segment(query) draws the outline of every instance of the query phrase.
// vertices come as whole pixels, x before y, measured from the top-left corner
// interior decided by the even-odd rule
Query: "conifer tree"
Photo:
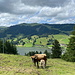
[[[58,40],[54,40],[54,42],[51,50],[52,52],[52,58],[60,58],[61,56],[62,51],[59,43]]]
[[[17,50],[15,45],[14,45],[8,41],[6,41],[5,44],[5,53],[10,54],[17,54]]]
[[[75,28],[74,26],[74,31],[72,31],[71,35],[72,33],[72,35],[69,40],[69,45],[68,43],[67,47],[66,51],[62,57],[62,59],[67,60],[65,61],[75,62]]]
[[[69,45],[68,43],[67,47],[65,54],[61,57],[65,60],[68,61],[75,62],[75,36],[72,36],[69,40]]]
[[[1,39],[0,41],[0,53],[13,54],[18,54],[17,51],[16,46],[8,41],[5,41],[3,45],[3,41]],[[4,50],[4,51],[3,52],[3,50]]]

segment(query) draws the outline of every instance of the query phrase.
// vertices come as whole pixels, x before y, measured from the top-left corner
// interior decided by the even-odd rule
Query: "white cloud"
[[[53,8],[49,7],[43,7],[40,12],[39,15],[39,16],[46,17],[53,17],[57,16],[57,14],[61,12],[61,10],[62,12],[61,7],[57,7]]]
[[[58,22],[63,23],[73,23],[72,19],[73,21],[74,18],[72,17],[75,17],[75,13],[74,15],[75,11],[75,10],[74,6],[75,8],[75,3],[74,2],[70,2],[69,4],[64,7],[62,7],[62,12],[58,14],[55,18],[59,20],[59,21],[55,23],[60,23]]]
[[[75,19],[75,1],[73,0],[17,0],[19,1],[15,0],[0,0],[0,26],[9,26],[15,24],[26,22],[27,23],[37,23],[35,22],[39,23],[39,22],[43,23],[47,22],[45,23],[75,23],[74,21]]]
[[[35,16],[33,17],[32,17],[28,19],[25,20],[25,22],[30,23],[38,23],[40,20],[44,20],[44,18],[39,17]]]

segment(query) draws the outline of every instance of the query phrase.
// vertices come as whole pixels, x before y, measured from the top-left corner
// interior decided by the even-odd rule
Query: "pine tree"
[[[17,50],[15,45],[14,45],[8,41],[6,41],[5,44],[5,53],[10,54],[17,54]]]
[[[54,40],[54,42],[51,50],[52,52],[52,58],[60,58],[61,56],[62,51],[59,43],[58,40]]]
[[[75,36],[72,36],[69,40],[69,45],[68,43],[67,47],[65,54],[62,56],[62,60],[63,59],[67,61],[75,62]]]
[[[67,60],[65,61],[75,62],[75,25],[74,27],[74,31],[71,32],[72,35],[69,40],[69,45],[68,43],[66,51],[62,57],[62,59]]]
[[[17,51],[16,46],[9,42],[10,41],[5,41],[4,44],[2,40],[0,40],[0,53],[13,54],[18,54]],[[3,52],[3,50],[4,50],[4,51]]]

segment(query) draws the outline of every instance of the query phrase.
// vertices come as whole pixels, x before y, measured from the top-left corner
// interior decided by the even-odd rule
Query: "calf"
[[[41,68],[45,68],[45,62],[42,58],[40,61],[40,68],[43,67]]]

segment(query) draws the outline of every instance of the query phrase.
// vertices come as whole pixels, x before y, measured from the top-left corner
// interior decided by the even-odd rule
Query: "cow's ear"
[[[34,56],[31,56],[32,59]]]

